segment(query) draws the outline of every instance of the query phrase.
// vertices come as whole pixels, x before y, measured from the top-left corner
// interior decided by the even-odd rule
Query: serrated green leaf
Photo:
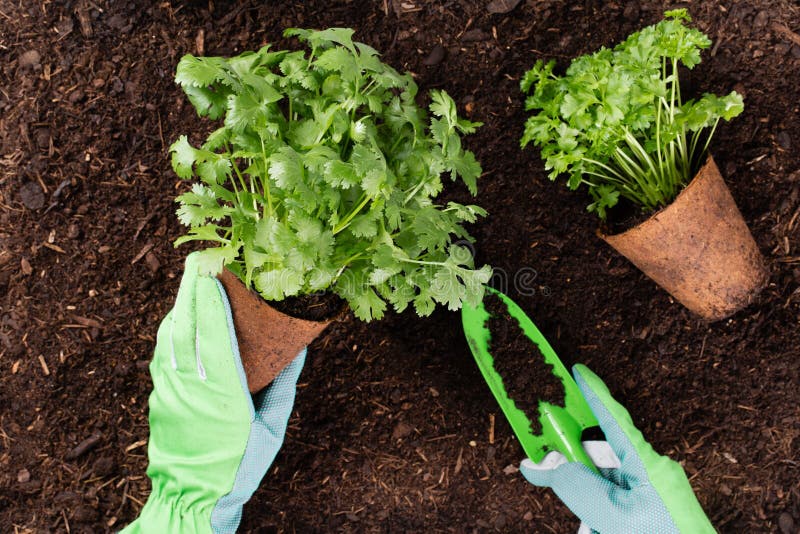
[[[196,262],[199,274],[209,276],[217,276],[222,270],[224,265],[232,262],[236,257],[237,251],[230,247],[216,247],[214,248],[206,249],[195,253]]]
[[[447,209],[454,211],[456,215],[460,220],[471,223],[476,222],[478,217],[485,217],[487,214],[486,210],[476,205],[463,205],[453,202],[448,202]]]
[[[455,103],[449,95],[443,91],[437,90],[433,90],[430,92],[431,100],[430,109],[433,114],[443,119],[451,127],[457,122],[456,115],[456,108]]]
[[[323,230],[322,223],[318,220],[316,220],[302,214],[298,214],[292,222],[294,231],[300,241],[306,243],[312,243],[322,234]]]
[[[196,167],[196,172],[198,177],[208,184],[222,184],[230,177],[231,171],[231,162],[223,157],[218,159],[208,160],[198,163]]]
[[[416,313],[421,317],[427,317],[435,310],[435,303],[432,296],[427,292],[422,292],[413,299],[413,303]]]
[[[254,128],[267,122],[267,109],[249,93],[232,94],[228,99],[228,109],[225,119],[225,126],[234,132],[241,132],[250,127]]]
[[[353,30],[337,28],[321,31],[287,30],[308,44],[310,51],[246,52],[232,58],[187,58],[179,69],[179,82],[201,116],[225,119],[198,150],[190,145],[185,135],[177,140],[171,152],[177,174],[186,178],[196,174],[202,182],[179,197],[178,219],[191,227],[175,244],[196,240],[222,244],[208,256],[214,265],[228,264],[230,269],[269,300],[317,291],[334,291],[344,297],[360,319],[381,318],[389,302],[399,312],[414,302],[417,311],[429,315],[437,302],[432,291],[436,271],[453,270],[468,295],[467,280],[475,279],[466,248],[449,245],[457,239],[471,240],[460,223],[474,220],[482,211],[478,207],[450,204],[444,209],[434,202],[442,187],[441,175],[446,172],[463,180],[474,193],[480,167],[472,154],[462,148],[461,135],[471,133],[481,124],[457,117],[455,102],[441,90],[431,93],[433,122],[416,101],[417,87],[412,78],[382,63],[375,49],[352,41]],[[448,297],[438,288],[437,296],[445,302]]]
[[[371,238],[376,236],[378,232],[378,227],[376,218],[373,213],[368,213],[354,217],[348,227],[349,231],[355,236],[361,238]]]
[[[225,229],[213,224],[206,224],[202,226],[193,226],[186,235],[182,236],[175,240],[174,244],[176,247],[184,243],[191,241],[207,241],[219,243],[228,244],[228,240],[220,236],[220,233]]]
[[[372,288],[366,287],[356,289],[345,297],[350,305],[356,317],[364,321],[368,322],[374,319],[381,319],[386,309],[386,302],[379,297]]]
[[[259,272],[254,278],[254,284],[256,288],[266,300],[282,300],[288,296],[297,295],[303,286],[303,277],[294,270],[286,268],[281,268],[272,270]]]
[[[320,291],[327,290],[333,281],[336,272],[331,269],[322,268],[318,267],[319,268],[312,269],[308,276],[308,286],[313,291]]]
[[[463,151],[460,156],[451,160],[451,164],[456,173],[458,174],[467,186],[470,193],[474,196],[478,194],[477,181],[481,174],[482,170],[473,153],[469,151]]]
[[[339,47],[334,47],[324,51],[319,56],[315,61],[315,65],[328,71],[338,72],[343,80],[351,82],[357,80],[360,76],[360,69],[353,54],[347,49]]]
[[[401,227],[402,223],[402,206],[396,202],[390,202],[386,204],[384,212],[389,230],[394,231]]]
[[[227,109],[230,92],[221,88],[212,90],[205,87],[199,87],[188,85],[183,89],[200,117],[206,116],[213,120],[215,120],[223,116]]]
[[[395,254],[395,247],[388,244],[381,244],[375,248],[375,250],[371,257],[371,261],[374,266],[379,269],[393,270],[400,269],[401,263]]]
[[[229,208],[219,205],[216,197],[212,190],[200,184],[194,184],[191,191],[180,195],[176,200],[181,204],[177,212],[180,222],[187,226],[199,226],[205,224],[208,220],[219,221],[229,214]]]
[[[359,143],[364,141],[368,133],[369,126],[365,119],[361,119],[350,123],[349,135],[354,142]]]
[[[284,35],[289,36],[296,36],[308,42],[313,48],[328,48],[335,44],[341,45],[354,52],[355,50],[352,39],[355,32],[349,28],[329,28],[319,31],[292,28],[285,30]]]
[[[361,187],[369,197],[376,198],[384,194],[384,189],[387,184],[387,177],[385,171],[378,169],[375,169],[368,171],[361,182]]]
[[[540,61],[522,78],[521,90],[531,95],[526,99],[526,109],[537,112],[527,122],[520,142],[523,147],[532,142],[539,147],[551,180],[567,174],[567,184],[572,190],[586,184],[594,201],[588,208],[605,218],[608,208],[624,197],[647,211],[667,206],[694,173],[689,162],[701,161],[707,143],[699,142],[705,128],[714,128],[720,119],[734,116],[742,111],[741,102],[730,101],[726,109],[714,95],[704,95],[699,101],[682,103],[678,77],[682,66],[691,68],[700,62],[700,51],[712,43],[699,30],[683,25],[691,19],[683,9],[666,12],[664,20],[634,33],[612,49],[604,48],[573,60],[562,77],[553,74],[553,62],[546,65]]]
[[[291,144],[301,149],[307,149],[316,145],[323,133],[316,121],[313,120],[297,121],[292,124],[288,133],[287,137]]]
[[[279,187],[291,190],[295,188],[303,181],[304,175],[304,169],[299,154],[290,147],[283,147],[271,155],[269,161],[269,176]]]
[[[181,58],[176,69],[175,82],[183,86],[205,87],[224,77],[225,62],[222,58],[216,57],[195,57],[189,53]]]
[[[324,171],[325,180],[332,186],[344,189],[349,189],[359,184],[359,180],[352,165],[337,159],[335,159],[325,164]]]
[[[379,268],[373,270],[370,274],[369,282],[373,285],[378,285],[382,284],[388,280],[400,271],[399,264],[395,269],[391,269]]]
[[[365,177],[370,173],[375,171],[379,172],[384,169],[386,165],[382,154],[370,147],[364,144],[356,144],[352,151],[351,162],[355,173],[360,176]]]
[[[383,106],[384,102],[381,96],[373,94],[367,94],[366,97],[367,104],[369,109],[371,113],[375,113],[377,114],[383,112]]]
[[[197,150],[189,144],[187,136],[183,135],[169,147],[172,154],[172,165],[173,169],[180,178],[185,179],[190,179],[193,174],[193,166],[196,158]]]
[[[205,142],[202,146],[203,150],[210,151],[214,151],[220,148],[231,139],[231,133],[226,127],[221,127],[209,134]],[[229,162],[228,166],[230,166]]]

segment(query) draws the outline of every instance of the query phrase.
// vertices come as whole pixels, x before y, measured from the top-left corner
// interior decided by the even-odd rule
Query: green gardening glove
[[[233,533],[239,525],[242,507],[255,490],[280,448],[294,401],[296,383],[305,360],[305,349],[274,381],[271,386],[252,398],[249,392],[240,358],[228,300],[222,285],[216,278],[199,274],[196,255],[189,255],[175,305],[160,325],[154,357],[150,367],[154,388],[149,400],[150,441],[148,450],[149,462],[147,473],[152,482],[152,492],[138,519],[122,532],[129,533]]]
[[[525,478],[534,485],[551,487],[563,502],[592,530],[604,534],[702,534],[715,532],[697,500],[681,466],[667,457],[657,454],[635,426],[627,410],[614,400],[602,380],[584,365],[575,365],[573,371],[576,381],[589,406],[596,417],[609,445],[619,459],[619,467],[615,469],[601,469],[602,477],[580,463],[561,461],[546,457],[539,465],[527,460],[522,462],[520,469]]]

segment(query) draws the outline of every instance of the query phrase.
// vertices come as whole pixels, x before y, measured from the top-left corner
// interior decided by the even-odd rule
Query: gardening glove
[[[239,524],[243,505],[249,500],[280,448],[294,401],[297,380],[305,361],[305,348],[297,357],[266,389],[254,397],[250,396],[239,353],[229,303],[222,285],[215,277],[200,275],[196,255],[189,255],[175,305],[160,325],[154,357],[150,367],[154,388],[149,400],[150,439],[148,448],[149,464],[147,473],[152,482],[152,491],[137,520],[125,529],[124,533],[234,533]]]
[[[602,534],[636,534],[640,533],[675,534],[699,534],[715,532],[694,494],[684,471],[677,462],[657,454],[634,425],[628,411],[613,399],[608,389],[601,379],[585,366],[579,364],[573,367],[573,373],[580,389],[620,463],[619,469],[601,469],[602,477],[581,463],[567,462],[560,453],[549,453],[538,466],[526,458],[519,469],[529,482],[538,486],[551,487],[563,502],[591,529]]]

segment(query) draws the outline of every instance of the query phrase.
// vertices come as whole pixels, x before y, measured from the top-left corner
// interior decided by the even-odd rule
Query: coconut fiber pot
[[[600,236],[691,311],[710,321],[726,318],[751,303],[768,279],[764,260],[711,156],[690,183],[669,206],[659,211],[643,223],[620,234]]]
[[[289,316],[274,309],[258,295],[247,288],[241,280],[229,270],[224,269],[218,277],[225,289],[230,303],[239,349],[250,393],[255,393],[267,386],[297,355],[327,327],[330,321],[317,322],[300,319]]]

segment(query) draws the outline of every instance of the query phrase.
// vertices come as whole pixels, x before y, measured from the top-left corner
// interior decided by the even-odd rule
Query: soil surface
[[[539,435],[542,431],[539,408],[539,402],[544,401],[556,406],[565,406],[565,394],[564,383],[553,372],[553,366],[546,361],[538,346],[524,332],[519,321],[509,314],[507,304],[495,294],[487,294],[484,298],[484,305],[489,314],[485,327],[490,331],[489,352],[492,356],[494,369],[500,376],[506,392],[517,408],[523,411],[530,422],[532,435]]]
[[[348,304],[342,298],[335,294],[326,292],[322,293],[292,297],[288,297],[281,301],[270,301],[270,305],[277,310],[288,315],[305,320],[318,321],[325,321],[333,319],[342,313]]]
[[[522,0],[509,13],[490,13],[487,1],[357,0],[292,2],[214,1],[0,0],[0,532],[99,532],[115,530],[133,520],[150,492],[146,469],[148,366],[158,325],[173,303],[188,248],[171,246],[180,233],[173,198],[185,188],[170,169],[167,146],[183,132],[199,143],[214,125],[198,119],[171,77],[183,53],[229,55],[269,43],[292,46],[280,36],[285,27],[350,26],[396,68],[413,72],[422,91],[443,87],[455,98],[461,114],[486,124],[465,141],[484,166],[479,202],[490,214],[473,227],[478,262],[496,266],[495,284],[525,309],[566,364],[584,362],[600,375],[657,451],[681,461],[711,522],[722,532],[797,532],[800,527],[800,122],[797,74],[800,70],[800,8],[790,0],[712,0],[687,4],[697,24],[715,43],[686,79],[686,95],[737,90],[745,96],[745,113],[719,128],[711,149],[771,269],[770,282],[756,303],[725,321],[709,324],[698,320],[594,235],[599,221],[585,210],[588,198],[548,179],[536,150],[518,148],[525,116],[518,78],[539,58],[566,62],[659,20],[668,2]],[[351,318],[335,324],[311,346],[284,446],[244,513],[243,532],[575,532],[579,523],[550,490],[531,487],[514,469],[523,456],[471,357],[456,313],[440,310],[425,321],[408,312],[366,325]],[[443,200],[472,201],[464,187],[448,184]]]

